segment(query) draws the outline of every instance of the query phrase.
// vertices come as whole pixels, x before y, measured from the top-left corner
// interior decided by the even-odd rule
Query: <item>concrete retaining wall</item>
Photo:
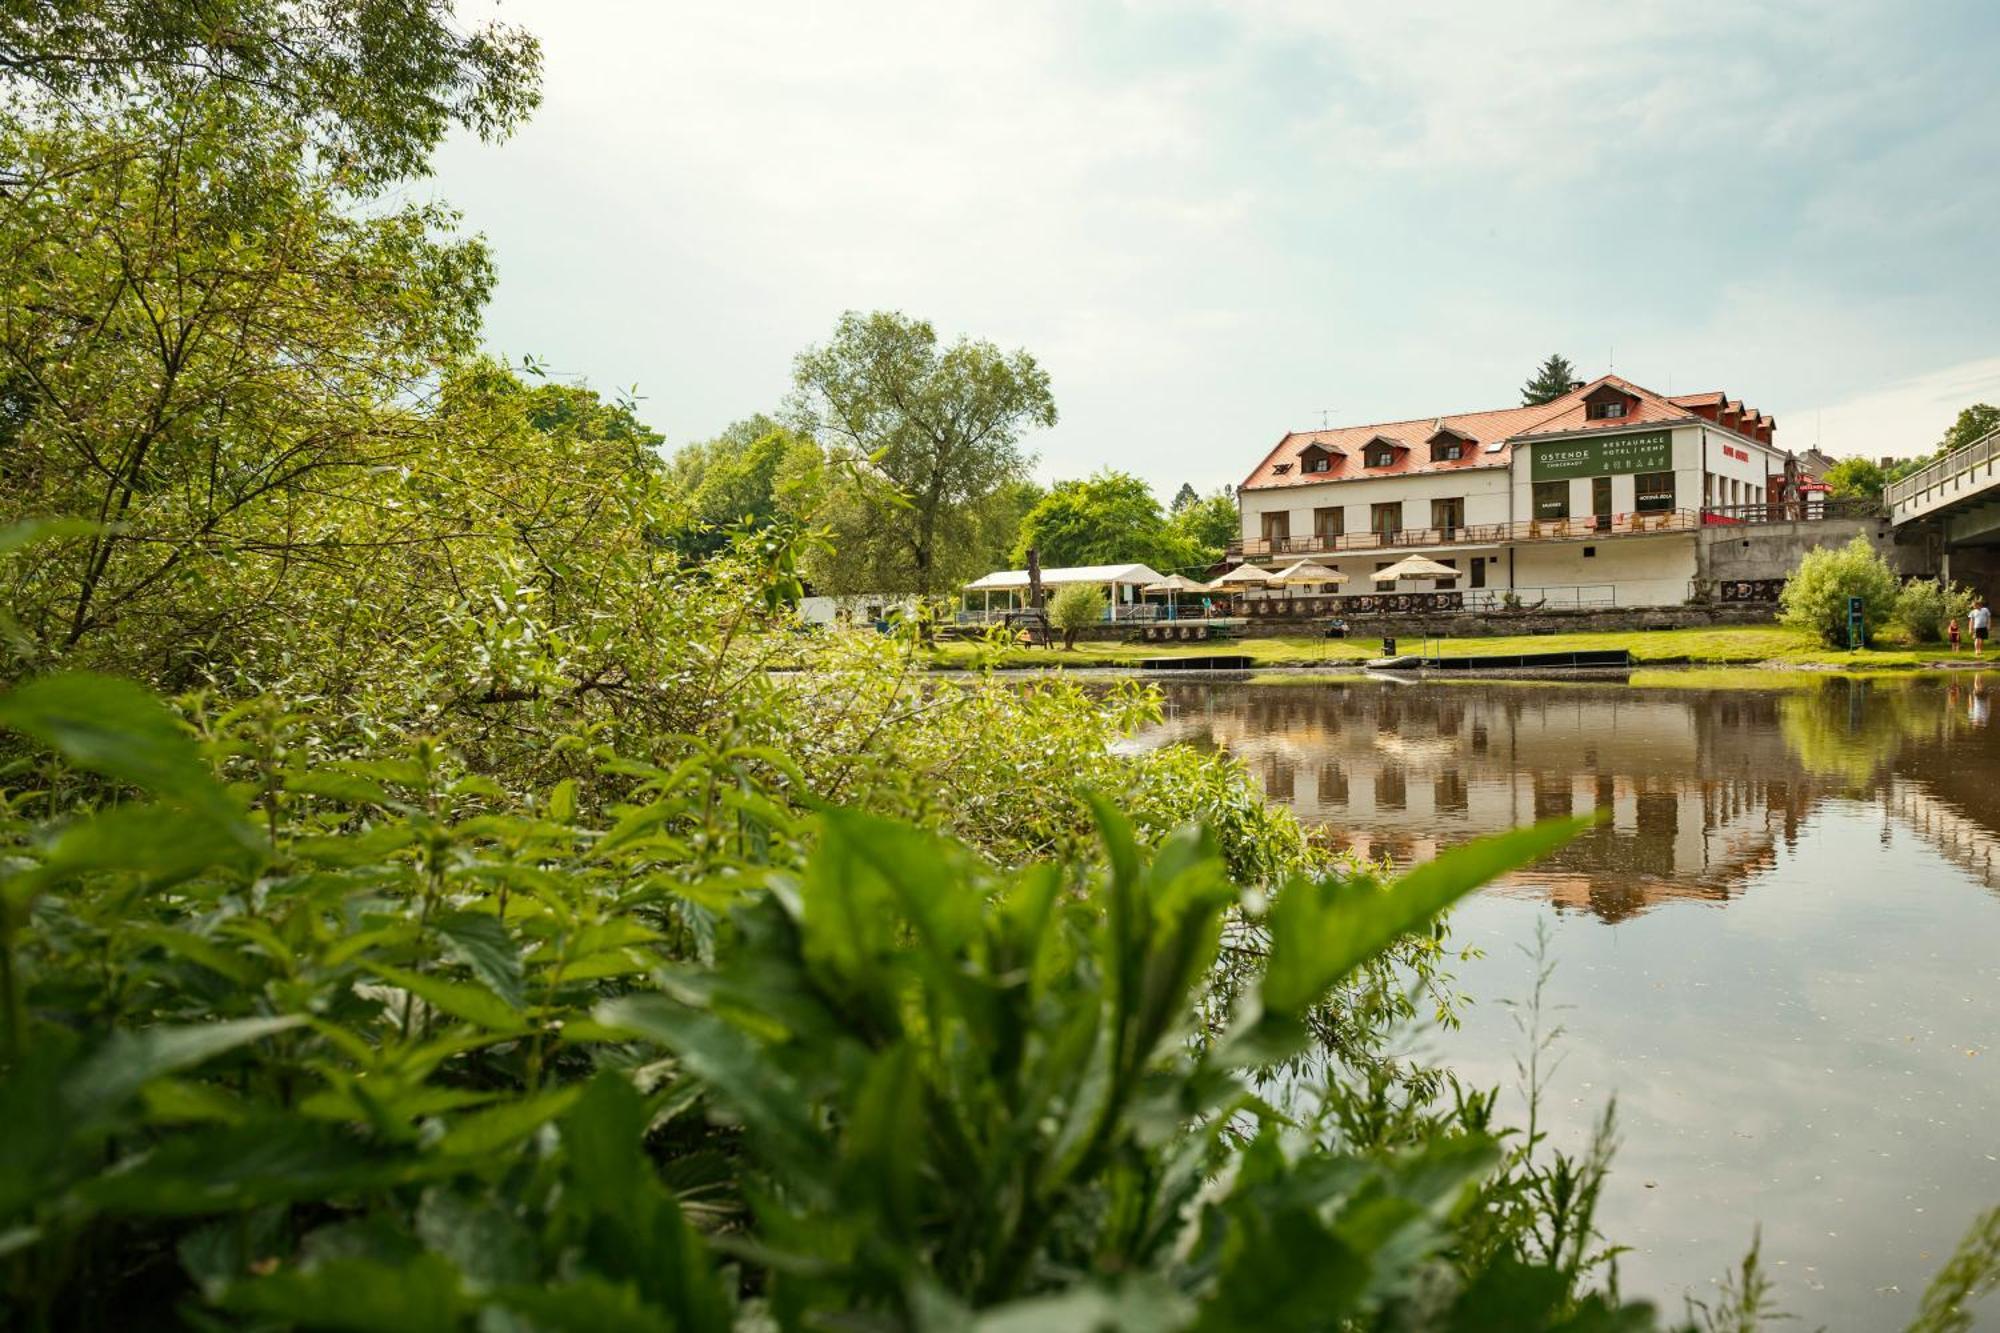
[[[1925,545],[1901,543],[1887,518],[1855,518],[1732,526],[1705,527],[1697,532],[1696,579],[1707,587],[1722,582],[1782,579],[1794,572],[1807,552],[1817,548],[1844,546],[1860,535],[1904,575],[1930,574],[1932,561]]]

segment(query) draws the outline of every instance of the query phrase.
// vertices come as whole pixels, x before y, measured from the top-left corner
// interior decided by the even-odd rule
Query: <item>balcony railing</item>
[[[1250,540],[1232,548],[1231,553],[1247,560],[1366,551],[1453,546],[1490,546],[1539,541],[1589,541],[1609,536],[1655,534],[1694,530],[1702,524],[1702,510],[1672,509],[1662,511],[1538,519],[1457,527],[1432,527]]]
[[[1241,610],[1251,620],[1294,619],[1451,612],[1527,611],[1616,607],[1616,586],[1608,584],[1505,588],[1493,588],[1412,592],[1359,592],[1336,594],[1276,595],[1246,600]]]
[[[1719,506],[1539,519],[1455,527],[1429,527],[1249,540],[1231,545],[1228,558],[1250,561],[1413,548],[1499,546],[1538,542],[1587,542],[1606,538],[1693,531],[1705,526],[1779,523],[1880,515],[1882,506],[1871,498],[1833,499],[1810,497],[1798,500],[1735,506]]]
[[[1883,516],[1882,503],[1872,497],[1829,498],[1822,496],[1809,496],[1798,500],[1775,501],[1733,506],[1709,506],[1702,511],[1705,523],[1709,525],[1758,524],[1786,523],[1844,518],[1867,518]]]

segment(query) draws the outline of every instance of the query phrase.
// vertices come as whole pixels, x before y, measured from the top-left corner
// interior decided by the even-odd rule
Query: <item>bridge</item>
[[[1950,554],[1954,548],[2000,546],[2000,431],[1995,431],[1885,488],[1884,505],[1899,531],[1917,524],[1931,530],[1940,540],[1948,577]]]

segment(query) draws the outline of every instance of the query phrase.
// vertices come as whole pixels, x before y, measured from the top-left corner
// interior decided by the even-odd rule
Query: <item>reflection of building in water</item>
[[[1606,821],[1539,866],[1501,886],[1617,921],[1668,899],[1728,900],[1774,861],[1778,842],[1794,842],[1799,824],[1823,795],[1878,788],[1895,817],[1952,857],[1990,858],[2000,845],[2000,791],[1987,821],[1888,785],[1888,765],[1924,752],[1914,741],[1950,735],[1970,711],[1922,696],[1870,698],[1859,683],[1831,682],[1828,693],[1755,694],[1584,686],[1536,689],[1465,684],[1395,686],[1360,679],[1348,685],[1241,687],[1169,686],[1167,717],[1157,737],[1222,747],[1243,760],[1271,799],[1283,801],[1361,856],[1404,862],[1427,858],[1448,844],[1557,816],[1606,810]]]

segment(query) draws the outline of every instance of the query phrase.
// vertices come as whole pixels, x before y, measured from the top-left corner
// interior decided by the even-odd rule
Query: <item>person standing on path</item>
[[[1954,655],[1959,653],[1961,646],[1961,639],[1958,618],[1954,616],[1948,621],[1948,639],[1951,650]]]
[[[1982,599],[1976,602],[1969,616],[1974,642],[1974,656],[1981,656],[1990,631],[1991,612]]]

